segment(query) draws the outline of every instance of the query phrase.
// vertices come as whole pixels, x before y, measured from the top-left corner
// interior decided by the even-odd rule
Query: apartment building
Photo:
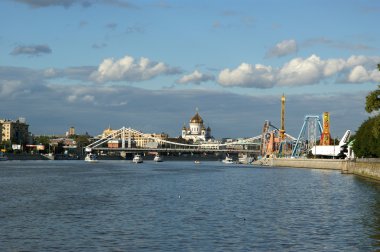
[[[0,138],[0,142],[5,141],[10,141],[11,143],[20,144],[27,144],[29,139],[29,126],[26,122],[25,118],[20,118],[15,121],[7,119],[0,119],[0,132],[1,130]]]

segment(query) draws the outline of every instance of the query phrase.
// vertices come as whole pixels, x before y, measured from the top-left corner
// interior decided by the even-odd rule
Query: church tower
[[[184,125],[182,129],[181,134],[182,138],[188,140],[193,140],[194,142],[201,141],[206,141],[213,137],[211,135],[211,131],[210,127],[205,128],[207,127],[204,126],[204,122],[202,118],[199,114],[197,109],[195,115],[190,119],[189,124],[189,128],[188,128]]]

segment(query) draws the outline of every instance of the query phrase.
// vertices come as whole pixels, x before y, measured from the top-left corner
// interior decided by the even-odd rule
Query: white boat
[[[2,152],[0,152],[0,161],[7,161],[8,159],[8,157]]]
[[[143,163],[143,158],[140,156],[142,155],[136,154],[133,159],[132,162],[135,163]]]
[[[98,162],[97,156],[95,154],[89,153],[88,153],[85,158],[85,161],[88,162]]]
[[[225,156],[227,157],[223,160],[222,161],[223,163],[228,164],[233,164],[234,163],[233,159],[228,156]]]
[[[162,162],[163,161],[162,157],[158,154],[156,155],[155,156],[153,160],[156,162]]]
[[[196,164],[200,164],[200,161],[199,160],[195,160],[194,163]]]
[[[54,154],[53,153],[49,153],[47,154],[42,154],[42,156],[43,156],[50,160],[54,160],[55,158]]]
[[[239,155],[238,162],[240,164],[251,164],[254,160],[254,158],[252,157],[250,157],[245,154],[240,156]]]

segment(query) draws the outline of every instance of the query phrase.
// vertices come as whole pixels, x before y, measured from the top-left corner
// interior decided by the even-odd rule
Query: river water
[[[0,251],[375,251],[380,249],[380,184],[349,175],[343,175],[336,171],[320,170],[256,167],[240,165],[226,165],[219,162],[204,162],[200,164],[189,162],[171,162],[155,163],[149,160],[141,164],[133,164],[128,161],[104,161],[93,164],[80,161],[8,161],[0,163]]]

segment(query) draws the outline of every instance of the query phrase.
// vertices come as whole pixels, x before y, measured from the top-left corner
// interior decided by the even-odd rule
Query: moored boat
[[[232,158],[228,156],[225,156],[227,157],[223,160],[222,161],[223,163],[228,164],[233,164],[234,162]]]
[[[249,155],[244,154],[243,155],[239,155],[238,162],[240,164],[251,164],[254,160],[254,158],[252,157],[247,156]]]
[[[143,163],[143,158],[140,156],[142,155],[136,154],[133,159],[132,162],[135,163]]]
[[[41,154],[41,155],[50,160],[54,160],[55,158],[54,154],[53,153],[50,153],[46,154]]]
[[[153,160],[156,162],[163,162],[163,161],[162,157],[158,154],[156,154]]]
[[[88,153],[85,158],[84,160],[87,162],[94,162],[92,163],[98,162],[98,160],[96,155],[91,153]]]

